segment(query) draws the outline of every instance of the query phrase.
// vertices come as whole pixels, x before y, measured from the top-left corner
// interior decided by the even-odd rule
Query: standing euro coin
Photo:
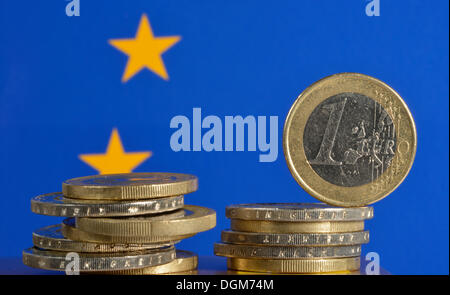
[[[309,193],[316,198],[328,204],[345,207],[355,207],[374,203],[387,196],[404,180],[412,165],[415,155],[417,142],[415,124],[408,108],[400,96],[386,84],[372,77],[355,73],[343,73],[327,77],[315,83],[302,92],[289,111],[284,127],[283,146],[286,160],[289,168],[296,181]]]

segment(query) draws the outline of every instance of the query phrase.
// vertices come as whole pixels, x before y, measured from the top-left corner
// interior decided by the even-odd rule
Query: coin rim
[[[160,248],[174,245],[170,242],[154,243],[103,243],[83,241],[78,241],[65,238],[62,234],[62,224],[56,224],[44,227],[34,231],[32,235],[33,245],[38,248],[47,250],[51,250],[63,252],[101,253],[123,252],[138,251]],[[45,234],[46,232],[51,231],[56,232],[59,227],[60,230],[61,238],[53,237]],[[40,243],[41,240],[44,243]]]
[[[342,221],[328,222],[330,221],[322,222],[286,222],[245,220],[235,219],[231,219],[230,226],[231,230],[236,231],[259,233],[272,233],[277,234],[281,233],[285,234],[294,233],[332,233],[355,232],[363,231],[365,226],[364,221]]]
[[[66,180],[62,183],[62,191],[65,196],[69,198],[80,199],[88,199],[93,200],[97,199],[102,200],[128,200],[149,199],[179,195],[184,195],[196,191],[198,188],[198,179],[195,175],[178,173],[162,172],[143,172],[139,173],[102,174],[101,176],[110,177],[121,175],[135,175],[139,178],[139,175],[158,174],[165,174],[175,176],[184,176],[186,179],[174,182],[154,184],[140,184],[130,182],[130,185],[80,185],[70,184],[70,182],[97,177],[100,175],[94,175],[74,178]]]
[[[55,192],[36,196],[31,199],[31,210],[33,213],[50,216],[71,217],[106,217],[129,216],[135,216],[140,215],[161,213],[174,211],[183,208],[184,204],[184,196],[180,195],[157,198],[141,200],[125,200],[120,202],[109,200],[107,200],[112,202],[104,203],[87,202],[94,200],[76,199],[64,198],[68,201],[62,203],[58,201],[52,202],[53,201],[41,202],[38,198],[54,195],[53,199],[58,196],[63,196],[62,192]],[[176,202],[176,206],[168,208],[167,207],[161,207],[157,210],[154,208],[157,203],[167,203],[169,202]],[[142,208],[144,205],[148,209],[135,212],[130,212],[129,209],[133,207],[137,207]],[[98,213],[99,209],[105,210],[103,213]]]
[[[107,260],[118,260],[123,261],[129,259],[138,259],[141,257],[150,257],[162,255],[163,258],[161,263],[153,264],[153,258],[150,259],[148,265],[141,266],[141,265],[126,267],[128,268],[118,268],[115,270],[128,269],[134,269],[149,266],[154,266],[170,262],[175,258],[175,248],[172,246],[156,250],[154,249],[129,252],[105,253],[76,253],[79,255],[80,271],[82,270],[81,266],[87,262],[94,267],[99,267],[96,269],[91,269],[92,272],[97,271],[110,270],[101,267]],[[70,260],[66,260],[67,252],[62,251],[44,250],[37,247],[31,247],[22,251],[22,260],[25,265],[35,268],[64,271]],[[47,261],[44,267],[39,263],[43,261]],[[43,254],[42,255],[36,254],[33,250]],[[64,269],[60,267],[64,263]],[[56,265],[60,265],[57,268]]]
[[[135,219],[91,218],[76,218],[76,227],[83,231],[99,234],[118,236],[145,236],[168,235],[172,236],[194,234],[212,229],[216,224],[216,212],[209,208],[191,205],[185,205],[184,209],[194,212],[193,214],[167,220],[156,220],[152,221],[150,216],[149,220],[141,219]]]
[[[286,260],[276,259],[262,259],[240,258],[227,258],[227,265],[228,269],[251,272],[278,273],[325,273],[343,271],[355,271],[360,269],[361,262],[360,257],[350,257],[346,258],[311,259],[290,259]],[[291,270],[282,270],[287,268]]]
[[[258,245],[248,245],[217,242],[214,245],[214,254],[218,256],[243,258],[262,259],[278,259],[282,260],[301,259],[332,258],[355,257],[361,255],[361,244],[337,246],[280,246]],[[324,250],[331,251],[332,255],[322,254]],[[279,252],[284,252],[285,257],[279,257]],[[312,252],[313,252],[312,256],[307,256]],[[352,250],[357,252],[350,253]],[[298,256],[293,256],[295,254]]]
[[[277,204],[286,205],[282,203],[250,203],[248,204],[231,205],[226,207],[226,217],[232,219],[253,220],[276,221],[305,222],[339,221],[360,221],[374,218],[373,217],[373,207],[362,207],[340,208],[336,207],[312,208],[292,208],[276,207]],[[339,218],[320,218],[320,214],[323,213],[329,214],[334,212]],[[324,204],[322,203],[290,203],[288,204],[301,205],[305,205]],[[273,204],[275,207],[262,207],[260,206]],[[319,215],[316,219],[315,215]],[[344,213],[347,213],[344,218]]]
[[[196,270],[198,266],[198,255],[191,251],[183,250],[176,249],[176,256],[178,256],[178,253],[184,253],[185,257],[177,257],[172,261],[168,263],[159,265],[136,269],[123,270],[115,271],[96,272],[96,274],[121,275],[139,275],[174,274],[178,274],[182,273]],[[89,272],[85,272],[83,273],[89,274]]]
[[[71,218],[67,218],[63,220],[62,225],[61,231],[64,237],[71,240],[78,241],[86,241],[96,243],[147,243],[151,244],[156,243],[171,243],[175,244],[181,241],[180,240],[189,238],[194,236],[195,234],[182,235],[172,236],[168,235],[148,236],[141,235],[139,236],[125,236],[107,235],[94,233],[83,231],[79,229],[72,225],[71,226],[72,222],[69,223],[69,220],[74,219],[73,217]]]
[[[288,234],[272,233],[263,233],[241,232],[229,230],[223,230],[221,233],[221,241],[225,243],[267,246],[330,246],[334,245],[338,246],[343,245],[368,244],[370,239],[368,231],[333,233],[292,233]],[[333,236],[339,237],[345,235],[343,236],[356,235],[359,237],[356,241],[347,242],[346,238],[344,242],[335,242],[317,243],[317,238]],[[294,242],[289,243],[273,242],[279,240],[285,241],[285,240],[289,239]],[[270,242],[265,243],[261,241],[266,239]],[[307,243],[303,242],[305,237],[307,237]],[[366,235],[368,239],[365,239]],[[312,242],[308,241],[312,240]]]

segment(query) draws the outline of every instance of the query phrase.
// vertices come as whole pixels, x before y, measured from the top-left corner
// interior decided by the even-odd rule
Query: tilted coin
[[[294,246],[270,246],[248,245],[218,243],[214,243],[214,251],[215,255],[229,257],[252,258],[284,259],[313,258],[333,258],[359,256],[361,253],[361,245],[331,246],[323,246],[319,247],[309,246],[308,247],[302,246],[298,247]]]
[[[350,73],[343,73],[327,77],[313,84],[300,94],[290,110],[284,126],[283,145],[286,160],[293,177],[306,191],[316,198],[328,204],[346,207],[362,206],[376,202],[391,193],[404,179],[412,166],[417,146],[416,131],[413,119],[405,103],[395,91],[384,83],[376,79],[362,74]]]
[[[327,222],[329,221],[321,222],[289,222],[257,221],[249,220],[231,219],[231,223],[230,227],[234,231],[262,233],[289,234],[287,233],[332,233],[353,232],[364,231],[364,221],[343,221]]]
[[[119,236],[157,236],[161,235],[172,236],[193,234],[211,229],[216,226],[216,214],[214,210],[204,207],[189,205],[185,205],[183,210],[185,215],[181,217],[170,219],[164,218],[167,214],[162,215],[163,218],[158,220],[151,216],[147,217],[139,216],[140,217],[117,218],[76,218],[76,227],[83,231],[99,234]]]
[[[79,260],[79,271],[100,271],[123,270],[140,268],[159,265],[171,262],[175,259],[175,251],[173,247],[166,247],[166,248],[155,250],[148,250],[132,252],[112,253],[77,253]],[[65,271],[68,264],[74,262],[74,259],[66,259],[67,256],[75,252],[63,252],[48,250],[44,250],[34,247],[23,250],[23,263],[31,267],[44,269]]]
[[[164,197],[155,199],[132,201],[91,200],[75,199],[65,198],[62,193],[58,192],[36,196],[31,201],[31,208],[32,212],[39,214],[55,216],[76,217],[97,217],[120,216],[133,216],[147,214],[152,214],[172,211],[184,207],[184,198],[182,195],[178,196]]]
[[[82,199],[125,200],[147,199],[187,194],[196,191],[198,187],[198,181],[197,177],[189,174],[169,173],[127,173],[123,174],[115,174],[97,175],[70,179],[63,182],[62,187],[63,194],[69,198]]]
[[[180,240],[189,238],[195,235],[194,234],[182,235],[164,235],[166,234],[151,236],[142,235],[134,236],[125,236],[109,235],[99,234],[83,231],[75,227],[75,218],[68,218],[64,220],[63,219],[61,231],[64,237],[71,240],[84,242],[101,243],[122,243],[126,244],[133,243],[172,243],[174,244],[179,242]]]
[[[336,245],[352,245],[365,244],[369,242],[369,232],[367,231],[344,233],[305,233],[289,234],[267,233],[261,233],[241,232],[226,230],[221,232],[221,241],[225,243],[258,245],[277,246],[313,246]]]
[[[166,247],[174,244],[169,242],[163,243],[133,243],[129,244],[119,243],[96,243],[90,242],[69,240],[64,237],[61,231],[62,224],[48,226],[37,230],[33,234],[33,242],[34,246],[43,249],[68,252],[91,252],[95,253],[104,252],[125,252],[136,251]]]
[[[338,258],[316,259],[259,259],[237,258],[227,258],[227,265],[230,270],[231,269],[245,271],[261,272],[284,273],[320,273],[346,271],[354,271],[360,269],[360,257],[350,257],[348,258]]]
[[[106,272],[102,272],[99,274],[122,275],[144,275],[167,274],[173,273],[176,274],[185,274],[186,272],[190,272],[197,269],[198,263],[198,256],[194,253],[189,251],[181,250],[176,250],[176,258],[172,261],[168,263],[156,266],[148,267],[137,269]]]
[[[362,207],[346,208],[336,207],[321,203],[261,203],[259,204],[245,204],[226,206],[226,217],[235,219],[250,220],[283,221],[291,221],[295,222],[302,221],[312,222],[317,221],[358,221],[373,218],[373,207]]]

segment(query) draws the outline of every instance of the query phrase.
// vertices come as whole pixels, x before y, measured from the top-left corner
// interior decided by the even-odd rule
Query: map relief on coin
[[[392,119],[383,107],[376,101],[364,95],[356,93],[341,93],[328,98],[318,105],[308,118],[303,135],[303,143],[306,157],[313,170],[326,181],[339,186],[352,187],[363,185],[375,181],[390,165],[396,151],[397,145],[395,126]]]

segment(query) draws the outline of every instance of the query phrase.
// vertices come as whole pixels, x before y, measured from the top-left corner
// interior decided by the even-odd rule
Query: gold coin
[[[354,271],[360,269],[360,257],[350,257],[348,258],[339,258],[317,259],[258,259],[236,258],[227,258],[227,267],[234,270],[257,272],[290,273],[320,273],[329,272],[350,271]]]
[[[216,214],[214,210],[204,207],[189,205],[185,205],[184,210],[185,215],[181,217],[170,219],[154,219],[152,216],[148,217],[138,216],[140,217],[120,218],[76,218],[76,227],[81,230],[88,232],[99,234],[115,236],[169,236],[174,236],[194,234],[211,229],[216,226]],[[166,214],[161,215],[163,218]]]
[[[387,196],[404,180],[412,165],[416,150],[417,142],[415,125],[411,114],[401,97],[391,87],[376,79],[362,74],[352,73],[343,73],[327,77],[315,83],[302,92],[289,111],[284,127],[283,146],[286,160],[293,177],[306,191],[316,198],[328,204],[345,207],[364,206],[375,202]]]
[[[326,222],[283,222],[261,221],[240,220],[236,219],[231,219],[231,230],[236,231],[262,233],[289,234],[287,233],[334,233],[353,232],[364,231],[364,221],[348,221]]]
[[[344,221],[359,221],[373,218],[373,207],[363,207],[343,208],[331,206],[323,203],[256,203],[254,204],[247,204],[231,205],[226,207],[226,217],[234,219],[251,220],[279,221],[300,222]]]
[[[38,195],[31,200],[31,208],[32,212],[39,214],[55,216],[76,217],[104,217],[131,216],[169,212],[182,208],[184,205],[184,196],[177,196],[163,197],[154,199],[117,201],[109,200],[98,200],[76,199],[65,198],[61,192]]]
[[[221,241],[225,243],[236,244],[275,246],[331,246],[350,245],[365,244],[369,242],[369,231],[336,233],[294,233],[285,234],[275,233],[258,233],[224,230],[221,234]]]
[[[137,269],[124,270],[120,271],[97,272],[94,274],[126,275],[145,275],[168,274],[188,274],[197,269],[198,263],[198,256],[194,253],[189,251],[181,250],[176,250],[176,256],[174,260],[168,263],[156,266]]]
[[[63,195],[69,198],[82,199],[122,200],[126,200],[147,199],[187,194],[196,191],[198,187],[198,181],[197,177],[189,174],[169,173],[125,173],[123,174],[116,174],[96,175],[70,179],[63,182],[62,187]]]
[[[49,250],[44,250],[34,247],[26,249],[22,252],[23,263],[31,267],[52,270],[66,271],[70,266],[71,260],[78,256],[79,268],[80,271],[106,271],[134,269],[165,264],[174,260],[176,256],[174,246],[157,249],[129,252],[111,253],[84,253],[64,252]],[[71,255],[76,254],[76,256]]]
[[[343,271],[315,273],[283,273],[277,272],[279,273],[271,272],[251,271],[245,271],[228,269],[226,273],[226,274],[231,275],[278,275],[329,275],[361,275],[360,271],[359,269],[354,271]]]
[[[65,238],[75,241],[97,243],[108,243],[113,245],[118,243],[123,244],[140,244],[169,243],[177,244],[180,240],[192,237],[194,234],[183,235],[173,236],[168,235],[146,236],[118,236],[99,234],[83,231],[75,227],[75,218],[67,218],[62,222],[61,232]]]
[[[33,233],[33,242],[34,246],[42,249],[58,251],[64,252],[97,253],[122,252],[139,251],[149,249],[160,248],[173,245],[173,242],[157,243],[99,243],[73,240],[65,238],[61,232],[61,224],[48,226],[37,230]]]
[[[317,258],[332,258],[353,257],[361,255],[361,245],[329,246],[270,246],[233,244],[221,243],[214,243],[214,254],[220,256],[242,258],[269,259],[301,259],[306,258],[310,259]]]

